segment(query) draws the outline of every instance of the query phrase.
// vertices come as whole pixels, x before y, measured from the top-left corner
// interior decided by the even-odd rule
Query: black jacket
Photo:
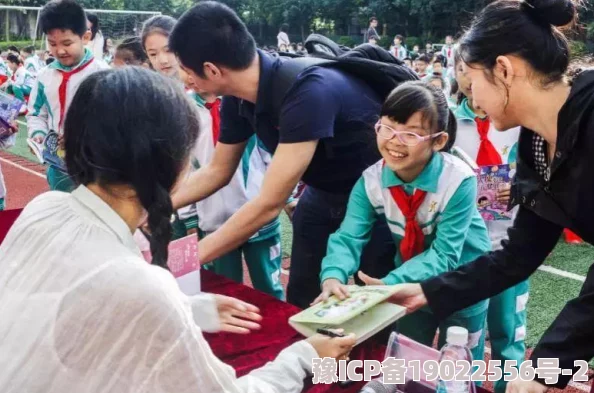
[[[514,285],[527,279],[543,262],[556,245],[564,227],[571,229],[589,243],[594,245],[594,115],[594,71],[585,71],[574,80],[569,98],[559,113],[558,124],[557,151],[551,166],[550,181],[546,182],[535,170],[532,142],[533,132],[523,128],[520,135],[517,173],[512,189],[511,205],[519,204],[520,208],[513,227],[508,230],[509,240],[503,242],[503,249],[492,252],[456,270],[426,281],[421,284],[432,311],[441,318],[484,299],[489,298]],[[591,267],[578,297],[568,302],[553,323],[547,330],[532,354],[533,367],[537,367],[537,358],[560,358],[560,369],[577,369],[574,365],[575,360],[590,360],[594,355],[594,272]],[[560,375],[557,387],[565,387],[572,377]]]

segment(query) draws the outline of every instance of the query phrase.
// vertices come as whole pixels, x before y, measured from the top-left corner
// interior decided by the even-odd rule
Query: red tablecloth
[[[280,351],[295,342],[303,338],[288,325],[288,318],[301,310],[287,303],[282,302],[270,296],[202,269],[202,291],[231,296],[253,304],[260,308],[263,319],[261,323],[261,330],[253,332],[248,335],[222,334],[205,334],[207,340],[215,353],[221,360],[235,368],[238,376],[242,376],[274,359]],[[371,339],[354,348],[351,354],[350,359],[369,360],[373,359],[382,360],[385,352],[385,346],[378,344]],[[331,392],[342,393],[357,393],[365,382],[353,384],[347,388],[342,388],[336,384],[307,386],[305,390],[309,393],[327,393]]]
[[[12,210],[0,211],[0,245],[14,222],[21,213],[22,209],[16,209]]]

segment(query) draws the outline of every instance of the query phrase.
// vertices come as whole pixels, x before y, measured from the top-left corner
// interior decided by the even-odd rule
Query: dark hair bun
[[[565,26],[574,21],[577,13],[576,5],[579,0],[524,0],[525,3],[524,8],[536,18],[544,23],[555,26]]]

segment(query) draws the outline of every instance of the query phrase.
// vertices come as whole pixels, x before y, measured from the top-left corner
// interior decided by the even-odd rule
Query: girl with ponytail
[[[365,171],[351,193],[345,218],[337,232],[330,236],[327,253],[321,268],[322,293],[315,302],[325,300],[332,294],[342,298],[347,294],[346,284],[350,276],[359,270],[362,249],[369,240],[371,228],[376,220],[387,220],[398,250],[390,273],[380,279],[371,278],[360,272],[359,276],[366,284],[383,285],[418,282],[467,263],[491,249],[485,225],[476,208],[477,183],[473,171],[466,163],[447,153],[456,140],[456,120],[441,89],[423,82],[407,82],[396,88],[384,102],[376,129],[378,147],[383,159]],[[439,345],[444,345],[448,326],[462,326],[468,329],[471,339],[469,346],[475,359],[482,359],[484,348],[484,323],[488,303],[482,300],[441,322],[432,312],[422,310],[398,321],[399,332],[426,345],[431,345],[439,327]]]
[[[464,307],[495,295],[526,280],[544,261],[557,244],[564,228],[570,229],[590,244],[594,244],[594,117],[594,71],[583,71],[570,82],[565,76],[570,60],[570,49],[564,33],[577,19],[577,9],[581,2],[574,0],[499,0],[490,4],[477,15],[470,28],[459,41],[463,75],[467,78],[474,108],[479,108],[487,114],[494,128],[504,133],[521,126],[518,146],[517,169],[510,196],[510,207],[520,205],[516,218],[501,248],[453,271],[417,284],[402,286],[392,300],[405,305],[411,312],[427,304],[436,315],[443,318]],[[539,360],[554,358],[559,369],[578,371],[576,360],[585,363],[594,357],[594,311],[592,299],[594,295],[594,270],[590,269],[579,295],[568,302],[541,339],[531,355],[532,364],[537,365]],[[550,387],[564,388],[572,378],[564,372],[558,378],[529,381],[514,380],[508,383],[507,393],[543,393]],[[518,338],[524,334],[518,328]]]
[[[26,207],[0,247],[0,303],[2,307],[0,326],[0,363],[19,365],[0,369],[0,392],[12,390],[33,393],[62,393],[68,391],[99,393],[107,390],[115,392],[301,392],[304,378],[312,370],[312,359],[322,357],[345,358],[355,342],[354,335],[338,338],[315,335],[282,351],[275,361],[241,378],[236,378],[235,371],[214,356],[201,331],[243,333],[259,328],[260,315],[256,307],[232,298],[207,294],[188,297],[181,292],[173,276],[164,268],[171,231],[171,194],[184,177],[190,152],[199,131],[196,109],[181,88],[154,72],[138,67],[125,68],[98,72],[82,81],[67,114],[64,132],[67,166],[78,187],[70,194],[54,191],[39,196]],[[145,262],[133,238],[133,233],[147,215],[152,234],[151,249],[156,266]]]
[[[456,47],[454,51],[455,74],[462,99],[454,112],[458,122],[458,134],[455,146],[461,149],[479,166],[494,166],[502,164],[516,164],[520,128],[516,127],[505,132],[497,131],[488,115],[480,108],[475,108],[469,80],[464,74],[460,50]],[[526,280],[504,291],[490,299],[487,320],[491,350],[493,360],[507,361],[514,360],[519,366],[525,359],[526,306],[528,300],[529,284]],[[501,241],[507,238],[507,231],[513,224],[513,218],[518,211],[514,208],[512,219],[486,220],[485,223],[487,227],[493,250],[501,249]],[[498,191],[497,198],[500,202],[508,203],[510,195],[509,184]],[[507,383],[503,378],[494,382],[494,393],[505,393]],[[485,197],[487,207],[493,202]]]
[[[246,141],[247,145],[237,169],[226,186],[207,198],[189,206],[180,207],[177,212],[187,231],[198,231],[201,239],[217,230],[242,206],[259,194],[264,174],[272,156],[254,134]],[[280,281],[282,259],[280,221],[277,217],[264,226],[246,242],[230,252],[204,266],[208,269],[242,284],[244,280],[243,263],[245,259],[254,288],[284,301],[284,289]],[[184,84],[189,89],[195,88],[190,77],[181,68],[174,53],[169,50],[169,37],[177,21],[171,17],[159,15],[151,18],[144,23],[141,35],[142,43],[153,68],[158,72]],[[221,99],[215,95],[191,90],[190,95],[196,103],[202,131],[192,151],[191,160],[194,170],[207,165],[212,161],[219,137],[221,125]],[[292,204],[292,197],[287,203]]]

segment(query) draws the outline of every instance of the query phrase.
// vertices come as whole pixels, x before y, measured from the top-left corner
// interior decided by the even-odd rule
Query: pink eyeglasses
[[[430,140],[439,137],[446,132],[441,132],[426,136],[421,136],[416,133],[408,131],[397,131],[390,127],[379,122],[375,126],[375,131],[382,139],[390,140],[397,137],[400,142],[404,145],[409,146],[415,146],[424,141]]]

